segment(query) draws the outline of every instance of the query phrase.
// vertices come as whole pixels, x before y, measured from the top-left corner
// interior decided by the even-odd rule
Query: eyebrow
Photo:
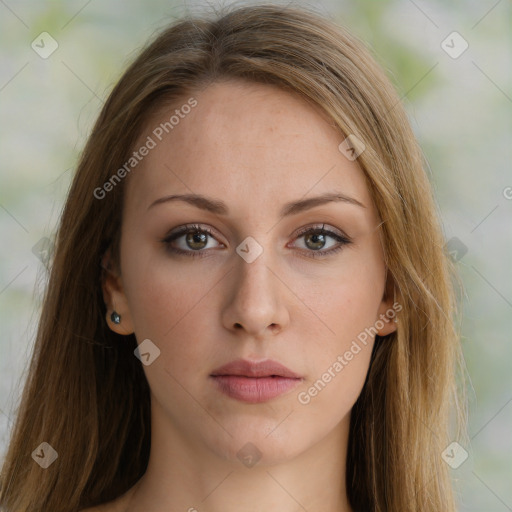
[[[366,206],[354,198],[350,197],[338,192],[333,192],[306,199],[286,203],[282,208],[280,212],[281,217],[291,216],[312,208],[325,204],[333,202],[341,202],[365,208]],[[148,210],[159,204],[166,203],[172,201],[184,201],[200,209],[205,210],[218,215],[227,215],[229,211],[228,207],[223,201],[210,198],[197,194],[175,194],[162,197],[153,202],[148,208]]]

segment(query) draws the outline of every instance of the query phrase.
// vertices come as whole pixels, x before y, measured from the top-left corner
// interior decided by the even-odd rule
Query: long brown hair
[[[455,321],[456,302],[453,290],[454,269],[443,248],[444,241],[423,158],[397,93],[363,44],[339,25],[305,7],[254,5],[225,9],[221,14],[183,17],[159,34],[130,65],[107,99],[82,154],[59,224],[41,317],[28,376],[1,475],[0,504],[6,512],[68,512],[109,501],[123,494],[143,475],[148,464],[150,440],[150,390],[139,360],[134,355],[135,335],[121,336],[108,329],[101,285],[104,271],[99,262],[109,247],[116,265],[119,260],[119,237],[122,215],[124,180],[117,182],[101,200],[95,194],[129,158],[151,112],[169,102],[177,104],[216,80],[233,79],[270,84],[298,94],[322,108],[345,135],[355,134],[367,147],[358,158],[380,217],[386,263],[396,300],[401,306],[397,332],[375,340],[369,372],[362,392],[352,411],[347,466],[347,493],[354,511],[453,512],[455,508],[450,477],[441,453],[449,443],[449,409],[461,410],[455,378],[462,359]],[[57,460],[45,470],[35,463],[30,454],[44,441],[58,452]]]

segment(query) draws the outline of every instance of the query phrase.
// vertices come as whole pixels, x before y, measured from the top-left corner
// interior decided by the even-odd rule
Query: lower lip
[[[217,383],[221,391],[232,398],[249,403],[259,403],[268,401],[294,388],[301,380],[300,378],[270,377],[249,377],[229,375],[224,376],[211,376]]]

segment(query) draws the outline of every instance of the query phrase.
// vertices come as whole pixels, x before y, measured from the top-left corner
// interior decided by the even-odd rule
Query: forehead
[[[154,146],[129,175],[126,204],[132,208],[146,209],[151,202],[165,194],[178,193],[195,193],[220,198],[241,212],[245,209],[264,206],[266,212],[277,212],[283,203],[300,198],[336,190],[352,196],[367,205],[371,203],[364,175],[356,162],[348,160],[337,147],[345,138],[325,112],[300,97],[270,85],[244,82],[228,81],[213,84],[191,97],[197,102],[193,108],[181,108],[192,103],[186,97],[151,117],[139,139],[138,148],[150,137],[154,142]]]

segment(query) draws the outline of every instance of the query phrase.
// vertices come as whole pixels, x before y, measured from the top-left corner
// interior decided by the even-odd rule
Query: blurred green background
[[[458,1],[366,0],[362,1],[328,0],[306,3],[339,22],[366,42],[398,90],[429,164],[429,171],[442,218],[447,247],[455,259],[465,288],[461,298],[463,347],[469,375],[469,443],[464,445],[470,457],[452,473],[457,485],[461,511],[501,512],[512,509],[512,270],[512,174],[510,168],[512,152],[512,6],[510,0]],[[0,22],[2,66],[0,72],[0,222],[1,236],[0,267],[0,458],[4,453],[35,332],[46,275],[44,264],[79,154],[104,100],[130,60],[155,32],[181,15],[232,3],[160,1],[89,1],[17,2],[0,1]],[[48,57],[53,41],[40,33],[47,32],[59,47]]]

